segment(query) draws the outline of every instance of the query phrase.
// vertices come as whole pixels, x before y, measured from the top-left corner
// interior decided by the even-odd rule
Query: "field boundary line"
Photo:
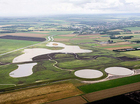
[[[2,85],[6,86],[4,85],[12,85],[16,86],[16,84],[0,84],[0,86]]]

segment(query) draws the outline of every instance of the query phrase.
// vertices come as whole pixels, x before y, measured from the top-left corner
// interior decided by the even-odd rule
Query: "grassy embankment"
[[[128,77],[116,79],[111,80],[103,82],[91,84],[78,87],[79,89],[85,93],[89,93],[102,90],[111,88],[115,87],[129,84],[139,82],[140,76],[140,75],[136,75],[134,76]]]

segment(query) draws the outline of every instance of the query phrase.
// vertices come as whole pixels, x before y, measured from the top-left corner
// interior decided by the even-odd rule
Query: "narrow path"
[[[50,57],[49,61],[51,61],[56,62],[52,65],[58,69],[68,71],[75,71],[71,69],[63,69],[56,66],[58,63],[56,60],[52,60],[52,58],[48,53],[48,57]]]
[[[4,85],[11,85],[16,86],[16,84],[0,84],[0,86],[2,85],[6,86]]]

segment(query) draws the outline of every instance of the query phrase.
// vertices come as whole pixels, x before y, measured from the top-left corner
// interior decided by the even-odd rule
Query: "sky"
[[[66,14],[95,14],[114,13],[140,13],[140,0],[0,0],[0,16],[45,16],[49,15]]]

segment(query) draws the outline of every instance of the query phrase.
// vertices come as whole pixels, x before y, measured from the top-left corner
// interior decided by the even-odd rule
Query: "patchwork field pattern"
[[[82,94],[82,92],[76,88],[73,84],[69,83],[58,83],[60,84],[55,84],[42,87],[29,89],[23,90],[18,91],[9,93],[1,94],[0,95],[1,100],[0,101],[1,104],[4,103],[9,104],[13,102],[16,104],[26,104],[24,103],[29,104],[34,103],[38,104],[39,103],[49,102],[55,100],[61,99],[64,98],[78,95]]]

